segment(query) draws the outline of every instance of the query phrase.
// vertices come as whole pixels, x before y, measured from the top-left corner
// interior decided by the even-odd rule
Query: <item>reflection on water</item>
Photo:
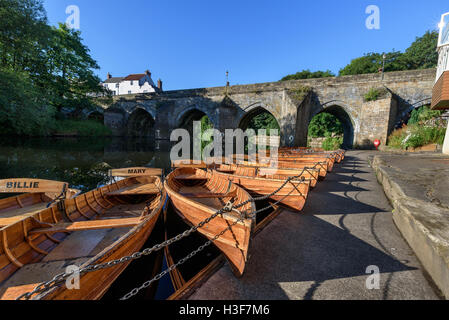
[[[0,138],[0,179],[12,177],[27,177],[65,181],[72,187],[85,191],[95,188],[98,184],[106,181],[108,169],[113,168],[139,166],[156,167],[168,170],[170,166],[169,155],[170,145],[168,141],[154,141],[142,138],[129,139],[121,138],[15,138]]]

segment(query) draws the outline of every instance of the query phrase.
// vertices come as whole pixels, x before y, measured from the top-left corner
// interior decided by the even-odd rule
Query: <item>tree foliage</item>
[[[294,74],[288,75],[282,78],[281,81],[293,80],[306,79],[318,78],[331,77],[335,77],[335,73],[334,75],[330,70],[323,71],[319,71],[311,72],[308,68],[307,70],[303,70]]]
[[[270,129],[276,129],[279,133],[280,128],[278,123],[274,116],[271,113],[267,112],[262,112],[251,119],[248,125],[248,128],[254,129],[256,131],[256,135],[258,129],[267,129],[266,133],[268,137],[270,134]]]
[[[438,60],[438,53],[436,50],[438,39],[438,31],[428,31],[421,37],[417,37],[415,41],[411,45],[404,53],[404,59],[407,65],[407,69],[418,69],[433,68],[437,66]]]
[[[0,121],[5,125],[4,132],[32,135],[43,135],[42,124],[46,122],[47,132],[51,125],[51,117],[55,115],[55,110],[59,112],[65,108],[79,114],[83,108],[93,107],[92,96],[104,92],[99,79],[93,72],[100,67],[90,55],[89,49],[84,45],[79,31],[71,30],[64,24],[54,27],[48,25],[46,13],[43,7],[42,0],[0,0],[0,83],[5,84],[1,89]],[[23,118],[28,120],[24,122],[18,120]]]
[[[350,64],[349,64],[339,71],[340,76],[361,74],[376,73],[382,70],[383,62],[383,54],[377,53],[368,53],[361,57],[352,60]],[[407,70],[407,66],[402,53],[398,51],[394,51],[386,53],[385,66],[385,72]]]
[[[404,53],[393,50],[392,52],[386,53],[385,66],[384,72],[431,68],[436,67],[438,60],[438,54],[436,50],[438,38],[438,32],[434,31],[428,31],[422,36],[417,38]],[[361,57],[352,60],[350,64],[341,69],[339,73],[340,76],[372,73],[376,73],[382,70],[383,62],[383,54],[379,53],[368,53]]]
[[[48,133],[52,128],[53,124],[54,108],[46,106],[46,99],[33,84],[30,78],[26,73],[9,71],[0,69],[0,125],[2,129],[0,134],[8,134],[31,135],[35,134],[44,135]]]
[[[330,137],[333,133],[338,135],[343,134],[344,130],[343,126],[341,122],[338,118],[331,114],[326,112],[323,112],[313,117],[309,125],[308,134],[311,137]]]

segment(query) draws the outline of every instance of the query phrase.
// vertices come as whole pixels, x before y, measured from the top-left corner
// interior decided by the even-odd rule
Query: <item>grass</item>
[[[56,124],[53,135],[80,136],[86,136],[84,137],[93,136],[109,136],[112,134],[111,130],[101,123],[97,121],[93,120],[69,120],[59,120]]]

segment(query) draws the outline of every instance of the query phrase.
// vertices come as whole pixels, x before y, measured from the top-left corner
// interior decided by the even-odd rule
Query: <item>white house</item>
[[[139,93],[143,93],[162,92],[162,82],[159,78],[158,82],[158,86],[156,87],[151,77],[151,73],[148,69],[145,73],[141,74],[131,74],[125,77],[112,77],[109,72],[107,78],[102,84],[102,85],[111,91],[113,95],[122,95]]]

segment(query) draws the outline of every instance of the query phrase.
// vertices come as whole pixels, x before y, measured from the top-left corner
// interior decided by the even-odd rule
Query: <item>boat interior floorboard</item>
[[[33,290],[39,283],[48,281],[58,274],[66,271],[67,266],[71,265],[75,265],[79,266],[88,260],[87,256],[82,258],[66,260],[51,261],[28,264],[24,266],[16,272],[7,280],[3,284],[0,288],[0,298],[5,299],[13,299],[17,298],[17,294],[14,292],[19,292],[22,288],[26,288],[29,291]]]
[[[107,229],[101,229],[99,230],[93,230],[77,231],[73,232],[47,255],[41,260],[44,262],[50,261],[65,260],[74,259],[84,257],[91,256],[91,251],[105,238],[106,234],[109,230]]]
[[[105,212],[98,216],[99,218],[103,218],[132,217],[137,217],[141,215],[143,210],[147,204],[143,203],[138,203],[140,204],[132,204],[134,205],[129,204],[117,205],[105,211]]]
[[[221,199],[217,198],[194,198],[195,201],[214,208],[218,210],[222,208],[225,204]],[[205,193],[210,192],[210,190],[203,186],[182,186],[179,191],[182,194]]]
[[[65,271],[65,268],[70,265],[75,265],[79,266],[112,244],[118,239],[129,231],[129,227],[121,228],[94,230],[80,231],[74,232],[70,235],[53,250],[40,262],[26,265],[13,274],[8,280],[6,280],[0,288],[0,298],[5,295],[9,295],[8,290],[9,286],[13,291],[15,287],[28,286],[32,289],[41,282],[48,281],[57,274]]]

